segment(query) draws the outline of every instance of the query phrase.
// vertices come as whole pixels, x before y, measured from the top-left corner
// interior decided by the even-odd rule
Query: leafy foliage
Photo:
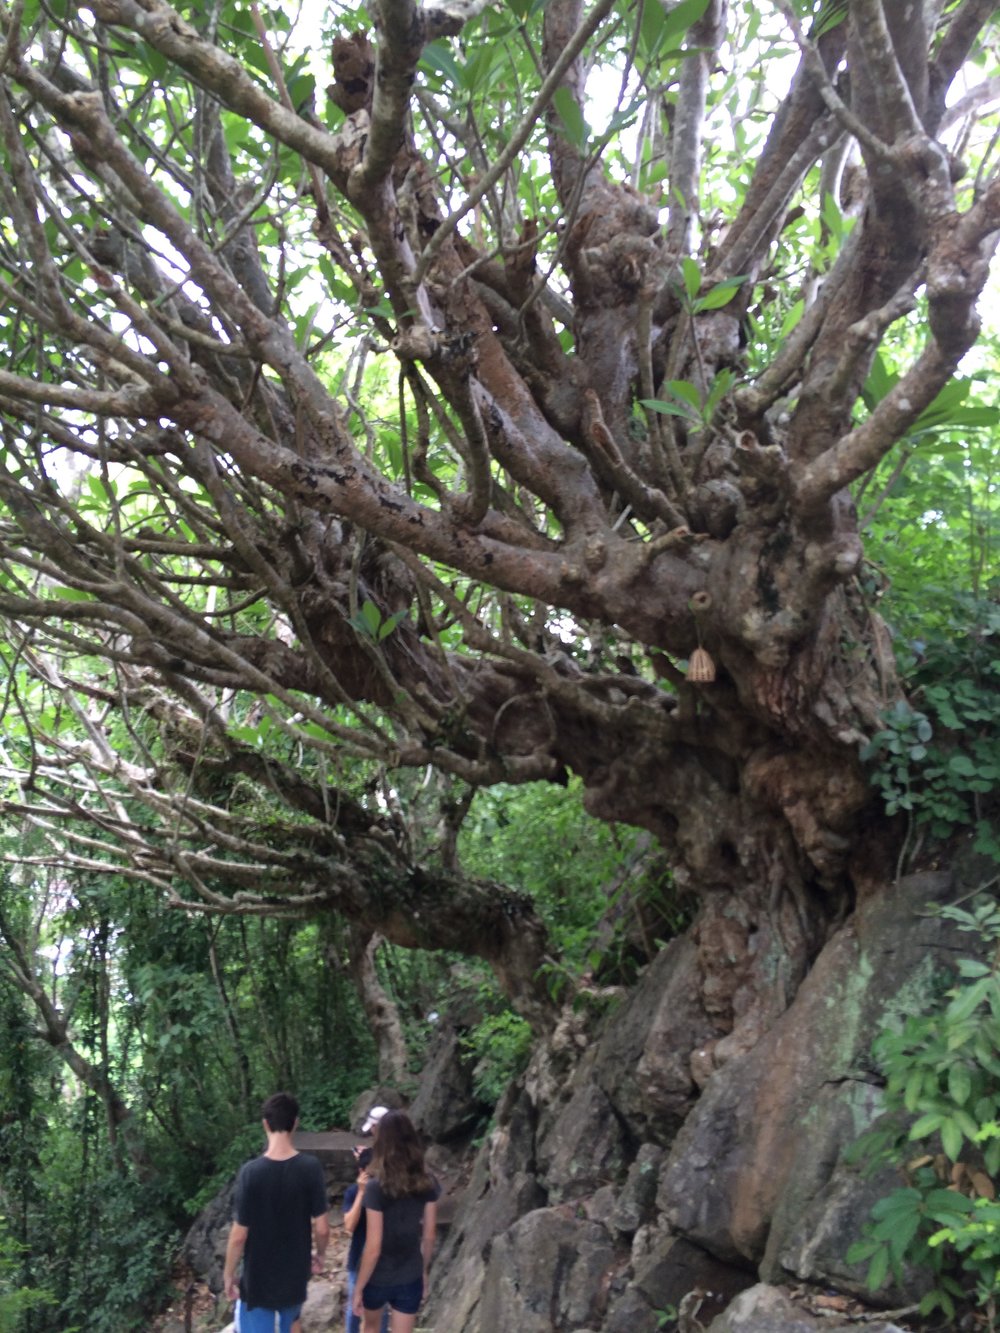
[[[529,1025],[522,1018],[508,1010],[483,1017],[462,1041],[473,1060],[473,1087],[478,1098],[487,1106],[495,1106],[510,1083],[525,1067],[531,1051],[533,1036]]]
[[[874,1056],[886,1079],[884,1115],[856,1144],[851,1155],[873,1167],[891,1163],[904,1171],[908,1183],[876,1203],[866,1238],[855,1243],[847,1254],[848,1262],[868,1261],[868,1285],[879,1290],[891,1272],[900,1277],[905,1263],[928,1271],[933,1283],[921,1303],[922,1314],[939,1308],[950,1320],[972,1286],[977,1301],[992,1314],[1000,1286],[1000,1232],[994,1180],[1000,1171],[1000,907],[993,897],[980,899],[970,908],[955,906],[939,909],[942,916],[977,937],[988,958],[963,958],[958,965],[959,979],[928,1013],[908,1016],[899,1028],[884,1030],[875,1043]]]
[[[24,1325],[24,1316],[32,1310],[42,1307],[51,1301],[51,1297],[45,1289],[18,1285],[17,1273],[21,1266],[21,1250],[11,1239],[5,1227],[5,1219],[0,1216],[0,1333],[18,1333]]]
[[[1000,781],[1000,650],[996,637],[1000,628],[1000,611],[995,604],[954,597],[946,637],[930,626],[927,638],[919,643],[919,657],[911,642],[901,649],[911,686],[910,701],[899,700],[884,717],[884,726],[862,750],[862,758],[872,764],[873,779],[891,816],[902,811],[938,841],[946,841],[956,830],[971,826],[975,832],[975,849],[1000,861],[1000,832],[993,795]]]

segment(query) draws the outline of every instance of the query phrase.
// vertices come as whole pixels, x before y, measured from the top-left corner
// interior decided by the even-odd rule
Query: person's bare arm
[[[360,1220],[363,1209],[363,1198],[364,1188],[368,1178],[368,1171],[360,1171],[358,1178],[358,1184],[357,1193],[349,1209],[344,1213],[343,1224],[348,1235],[353,1235]]]
[[[436,1236],[437,1212],[437,1202],[433,1201],[425,1205],[423,1216],[422,1237],[421,1247],[423,1259],[425,1295],[428,1283],[428,1274],[430,1262],[434,1247]]]
[[[366,1228],[366,1240],[355,1284],[353,1313],[360,1317],[362,1312],[362,1297],[364,1288],[367,1284],[376,1265],[381,1252],[383,1233],[383,1213],[369,1208],[367,1213]]]
[[[223,1275],[223,1288],[226,1299],[234,1300],[238,1297],[239,1293],[236,1271],[242,1258],[249,1230],[248,1226],[233,1222],[228,1238]]]
[[[328,1215],[324,1213],[312,1219],[312,1225],[313,1247],[314,1251],[312,1263],[313,1269],[317,1273],[321,1271],[330,1236],[330,1231]]]

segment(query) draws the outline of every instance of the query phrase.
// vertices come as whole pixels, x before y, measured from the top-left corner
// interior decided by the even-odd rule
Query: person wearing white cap
[[[381,1119],[387,1114],[389,1108],[379,1105],[377,1105],[371,1108],[361,1128],[361,1134],[367,1134],[372,1132]]]

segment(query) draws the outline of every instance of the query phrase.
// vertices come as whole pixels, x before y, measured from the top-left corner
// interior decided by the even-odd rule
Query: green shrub
[[[994,1304],[1000,1289],[1000,1211],[992,1178],[1000,1171],[1000,909],[995,900],[983,898],[967,909],[960,906],[939,909],[942,916],[980,938],[990,959],[964,958],[958,963],[959,979],[926,1014],[908,1017],[901,1028],[884,1031],[875,1042],[874,1055],[886,1078],[884,1116],[855,1146],[850,1157],[874,1168],[890,1164],[900,1169],[907,1183],[875,1204],[866,1236],[848,1250],[848,1262],[868,1261],[868,1285],[874,1290],[882,1287],[890,1273],[901,1279],[906,1264],[929,1272],[934,1283],[920,1304],[922,1315],[938,1309],[952,1319],[957,1301],[972,1296],[986,1312],[990,1329],[994,1328]]]
[[[30,1311],[52,1303],[51,1293],[35,1287],[24,1285],[18,1279],[23,1247],[18,1245],[7,1233],[4,1217],[0,1216],[0,1333],[18,1333],[23,1326],[23,1316]]]
[[[905,813],[915,827],[924,828],[933,839],[945,840],[964,827],[975,830],[975,850],[1000,861],[1000,837],[990,799],[1000,786],[1000,650],[996,642],[1000,629],[1000,611],[994,603],[958,597],[944,632],[928,632],[926,639],[908,639],[899,644],[900,663],[913,702],[900,700],[883,717],[883,727],[861,751],[862,760],[870,764],[873,785],[880,791],[888,814]]]
[[[485,1104],[495,1106],[508,1085],[526,1066],[531,1050],[532,1033],[528,1022],[508,1009],[499,1013],[486,1016],[463,1039],[463,1045],[475,1059],[473,1074],[473,1085],[476,1096]]]

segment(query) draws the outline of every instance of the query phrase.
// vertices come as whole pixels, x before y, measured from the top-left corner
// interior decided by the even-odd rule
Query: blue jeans
[[[347,1269],[346,1333],[361,1333],[362,1327],[361,1317],[353,1315],[352,1306],[355,1289],[357,1270]],[[381,1333],[389,1333],[389,1312],[387,1308],[383,1314]]]
[[[290,1333],[291,1326],[298,1317],[302,1308],[301,1304],[277,1310],[272,1310],[260,1307],[248,1309],[240,1299],[236,1304],[235,1315],[235,1323],[236,1333]]]

